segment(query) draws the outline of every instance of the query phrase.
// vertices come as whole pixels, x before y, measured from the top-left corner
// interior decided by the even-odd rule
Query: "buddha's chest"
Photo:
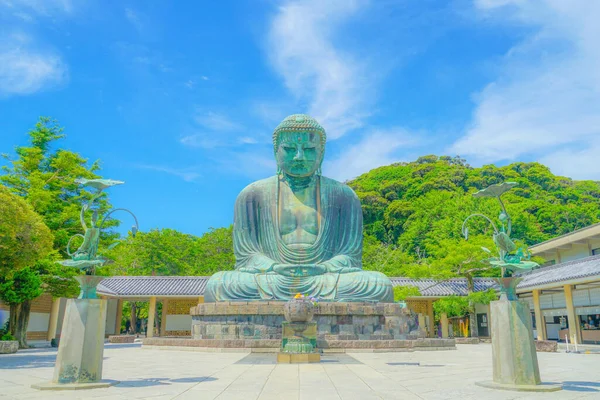
[[[293,192],[289,187],[282,187],[279,199],[279,228],[281,237],[286,244],[310,244],[314,243],[318,234],[319,226],[316,195],[316,190],[310,187],[302,191]]]

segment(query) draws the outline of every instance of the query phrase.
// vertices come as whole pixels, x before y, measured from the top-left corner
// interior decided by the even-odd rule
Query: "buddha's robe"
[[[205,289],[205,301],[289,300],[298,293],[312,295],[326,301],[370,301],[393,302],[393,297],[391,281],[382,273],[362,270],[362,212],[359,200],[354,192],[346,185],[325,177],[319,177],[320,207],[321,218],[317,238],[312,245],[287,245],[282,241],[278,224],[278,176],[252,183],[242,191],[236,201],[234,223],[234,251],[236,258],[235,271],[222,271],[212,276]],[[324,273],[308,267],[299,272],[303,276],[286,276],[273,271],[272,267],[279,264],[293,264],[301,266],[317,265],[325,269]]]

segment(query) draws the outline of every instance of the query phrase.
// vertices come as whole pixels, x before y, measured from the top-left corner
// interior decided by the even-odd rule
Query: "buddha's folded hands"
[[[281,275],[286,276],[310,276],[321,275],[327,272],[325,266],[318,264],[289,264],[281,263],[273,266],[273,271]]]

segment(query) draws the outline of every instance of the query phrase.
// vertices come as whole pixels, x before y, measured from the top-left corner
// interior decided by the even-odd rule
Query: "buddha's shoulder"
[[[358,197],[352,188],[344,183],[337,181],[333,179],[322,176],[321,179],[321,185],[325,187],[326,186],[333,189],[337,192],[345,196],[353,198],[358,199]]]
[[[243,197],[251,197],[257,194],[263,193],[267,190],[269,190],[274,187],[277,183],[277,176],[274,176],[267,178],[256,181],[250,184],[243,189],[238,196],[238,198]]]

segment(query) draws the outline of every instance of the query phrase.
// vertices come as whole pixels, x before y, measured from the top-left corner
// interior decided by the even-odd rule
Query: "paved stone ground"
[[[155,399],[208,399],[308,399],[312,400],[325,399],[462,399],[600,399],[600,354],[538,353],[543,381],[564,383],[564,391],[552,393],[533,393],[496,391],[475,386],[473,382],[491,379],[491,348],[490,344],[470,345],[459,345],[456,351],[400,353],[354,353],[324,356],[321,364],[301,365],[276,365],[274,354],[216,353],[142,349],[137,345],[109,345],[105,348],[104,378],[119,380],[120,384],[111,388],[82,391],[42,392],[30,388],[30,384],[50,381],[57,352],[53,349],[36,349],[0,356],[0,400],[11,399]]]

